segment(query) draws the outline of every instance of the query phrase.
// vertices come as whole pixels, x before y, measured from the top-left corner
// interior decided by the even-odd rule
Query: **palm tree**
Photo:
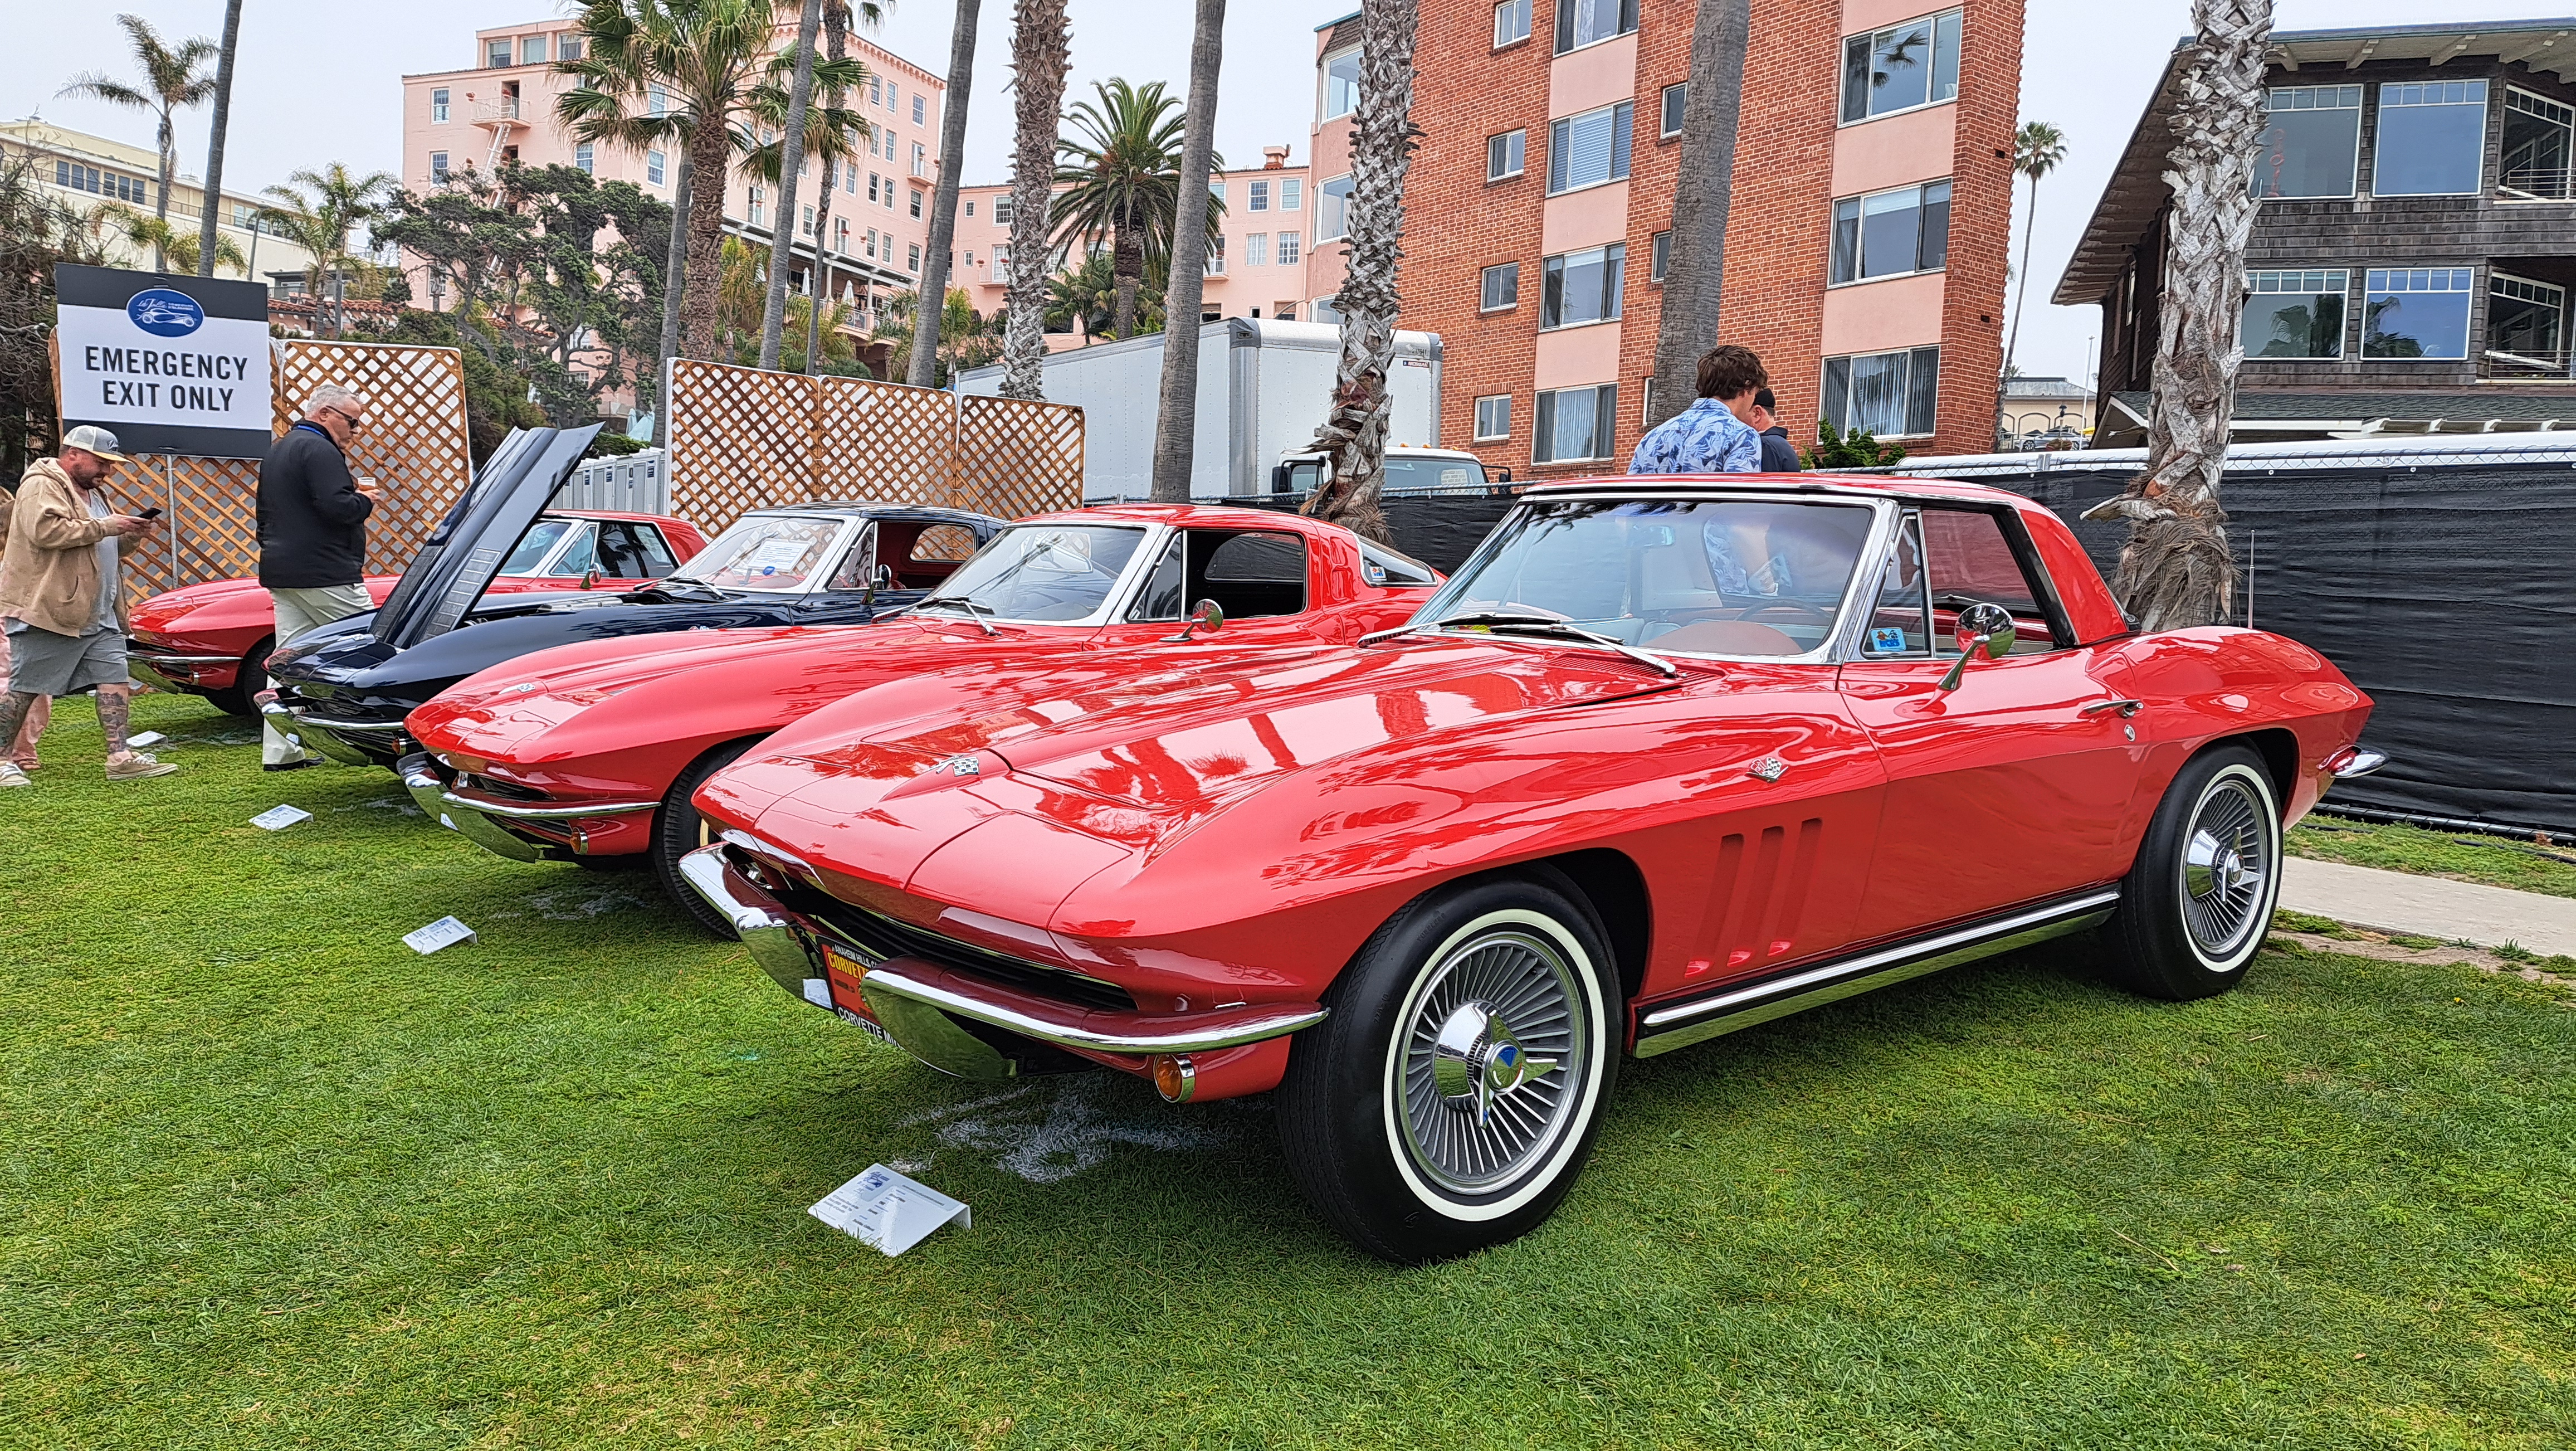
[[[918,292],[898,294],[883,305],[869,336],[871,342],[887,344],[890,352],[889,373],[910,378],[927,376],[928,381],[917,386],[946,386],[956,371],[988,365],[1001,356],[1004,344],[998,332],[997,317],[976,314],[964,289],[951,289],[942,307],[933,313],[928,328],[919,327]]]
[[[779,255],[779,243],[791,240],[800,225],[796,187],[781,180],[786,164],[787,117],[792,108],[792,92],[772,79],[755,89],[749,110],[765,132],[777,128],[777,139],[764,141],[747,131],[737,137],[736,146],[744,152],[742,172],[771,184],[778,197],[777,225],[773,227],[770,293],[783,300],[793,258]],[[799,173],[819,167],[822,173],[814,229],[815,287],[822,287],[822,265],[828,231],[830,198],[837,168],[870,151],[875,128],[861,111],[845,107],[837,95],[819,107],[809,104],[802,130],[804,157]],[[783,327],[784,310],[773,319],[764,303],[763,354],[775,366],[779,342],[771,336],[774,322]],[[862,79],[868,74],[864,62],[846,61]],[[824,0],[827,9],[848,10],[836,0]],[[873,16],[875,5],[863,7]]]
[[[798,218],[796,196],[805,165],[807,114],[811,103],[816,43],[823,0],[802,0],[797,44],[791,53],[793,77],[782,122],[782,156],[772,234],[768,289],[762,325],[760,368],[775,369],[780,348],[788,277]]]
[[[1177,330],[1167,321],[1152,471],[1151,497],[1160,501],[1186,503],[1191,496],[1199,354],[1197,345],[1210,226],[1220,208],[1206,183],[1215,160],[1212,142],[1226,0],[1196,0],[1186,129],[1175,179],[1176,204],[1165,290],[1167,318],[1179,320]]]
[[[1008,241],[1012,263],[1007,285],[1003,396],[1042,401],[1043,317],[1048,269],[1044,264],[1050,237],[1048,198],[1054,178],[1059,115],[1070,55],[1066,0],[1017,0],[1014,19],[1013,58],[1015,97],[1012,203],[1015,208]],[[943,159],[944,169],[953,172],[960,159],[953,151]]]
[[[814,229],[814,282],[809,290],[816,299],[830,299],[832,278],[828,248],[836,166],[848,164],[846,156],[837,160],[827,159],[818,194]],[[844,60],[851,17],[848,0],[825,0],[822,17],[828,55],[834,61]],[[821,324],[824,308],[807,308],[806,373],[816,374],[822,347]],[[836,89],[829,91],[827,105],[838,109],[846,103],[846,92]],[[877,17],[876,6],[870,5],[871,24]]]
[[[319,298],[327,275],[334,272],[370,291],[379,276],[376,268],[351,250],[351,232],[360,224],[382,213],[399,186],[396,176],[380,172],[355,177],[342,163],[332,162],[320,171],[300,170],[290,173],[290,181],[311,189],[311,196],[293,186],[272,186],[264,192],[273,202],[262,210],[263,221],[271,222],[312,256],[305,275],[308,293]]]
[[[2194,0],[2194,38],[2184,49],[2185,63],[2167,175],[2172,191],[2164,300],[2152,376],[2151,415],[2145,468],[2124,492],[2086,512],[2088,518],[2125,517],[2131,526],[2113,581],[2116,594],[2147,632],[2213,624],[2229,617],[2236,572],[2225,535],[2220,485],[2231,424],[2239,351],[2238,328],[2245,289],[2244,250],[2257,207],[2246,179],[2258,153],[2272,15],[2270,0]]]
[[[751,118],[762,83],[795,68],[793,56],[767,57],[777,26],[779,0],[588,0],[577,22],[587,41],[582,59],[557,63],[556,69],[581,83],[556,99],[556,118],[576,140],[637,150],[665,147],[686,153],[692,182],[685,228],[681,330],[687,356],[714,356],[717,315],[714,288],[697,282],[716,278],[724,226],[725,177],[740,127]],[[852,61],[817,63],[813,73],[817,83],[849,87]]]
[[[177,229],[165,218],[148,215],[121,204],[108,204],[91,213],[90,224],[97,233],[114,236],[138,251],[148,249],[168,264],[158,270],[212,277],[215,262],[230,266],[247,273],[243,251],[229,238],[217,233],[213,258],[201,258],[202,234]]]
[[[209,278],[225,244],[218,231],[232,89],[237,53],[242,0],[228,0],[214,88],[207,169],[202,193],[203,203],[199,238],[197,275]]]
[[[2041,179],[2063,161],[2067,150],[2063,133],[2050,123],[2034,121],[2022,123],[2015,136],[2014,169],[2029,182],[2029,207],[2026,214],[2023,259],[2016,283],[2012,328],[2005,359],[2007,378],[2012,377],[2018,336],[2023,314],[2033,237],[2036,229],[2036,188]]]
[[[1719,340],[1725,237],[1729,222],[1743,74],[1749,38],[1750,0],[1699,0],[1694,22],[1671,229],[1647,417],[1649,428],[1670,418],[1696,398],[1696,360]]]
[[[73,78],[58,94],[98,100],[112,105],[154,113],[158,120],[159,173],[155,199],[156,217],[166,222],[177,165],[173,116],[177,109],[198,104],[212,96],[217,80],[200,72],[201,63],[218,52],[214,42],[198,36],[172,46],[146,20],[134,14],[120,14],[116,20],[126,31],[144,79],[140,86],[119,81],[101,72],[87,72]],[[156,249],[153,269],[162,271],[165,257]],[[208,190],[208,211],[214,210],[213,193]]]
[[[729,233],[721,240],[713,294],[723,345],[722,356],[731,359],[740,347],[742,337],[760,327],[766,292],[766,258],[740,236]]]
[[[926,294],[946,295],[961,174],[960,159],[965,135],[981,0],[957,0],[952,32],[952,51],[942,103],[939,177],[935,187],[927,248],[917,287]],[[916,336],[908,349],[909,366],[904,372],[905,380],[915,386],[931,386],[936,362],[936,315],[925,313],[914,318]]]
[[[1135,300],[1148,270],[1168,267],[1182,205],[1182,148],[1189,121],[1178,100],[1167,96],[1161,81],[1138,88],[1122,78],[1094,84],[1097,101],[1079,101],[1068,113],[1078,136],[1060,141],[1050,230],[1060,244],[1108,242],[1121,292],[1114,331],[1120,339],[1135,334]],[[1202,235],[1215,236],[1223,206],[1211,197]],[[1222,160],[1210,149],[1208,165],[1222,169]],[[1195,190],[1207,197],[1204,174]]]
[[[1074,328],[1087,346],[1097,334],[1106,333],[1112,324],[1116,302],[1116,281],[1110,260],[1105,254],[1088,257],[1081,263],[1058,271],[1049,279],[1049,300],[1043,322],[1050,328]]]
[[[1334,303],[1341,314],[1340,353],[1330,411],[1313,444],[1331,457],[1331,476],[1304,505],[1305,513],[1344,524],[1371,538],[1391,543],[1377,499],[1384,475],[1383,457],[1390,404],[1386,376],[1393,360],[1403,187],[1417,136],[1409,117],[1418,0],[1362,0],[1362,42],[1358,96],[1351,145],[1352,192],[1347,207],[1347,272]]]

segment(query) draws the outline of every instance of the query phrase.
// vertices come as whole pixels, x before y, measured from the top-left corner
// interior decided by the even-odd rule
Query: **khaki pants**
[[[335,586],[269,589],[274,614],[275,646],[281,648],[315,629],[374,607],[371,597],[361,584]],[[311,756],[264,719],[262,763],[272,765],[289,763]],[[274,679],[267,679],[252,689],[273,687]]]

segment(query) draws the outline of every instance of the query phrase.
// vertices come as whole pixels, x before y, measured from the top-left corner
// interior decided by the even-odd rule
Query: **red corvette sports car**
[[[426,811],[495,852],[520,860],[605,858],[649,852],[671,893],[710,929],[730,936],[732,926],[676,876],[680,856],[706,842],[689,797],[708,775],[815,708],[883,681],[970,664],[986,679],[1003,680],[1080,655],[1113,651],[1126,670],[1220,663],[1267,649],[1334,645],[1410,618],[1439,577],[1426,567],[1335,526],[1272,511],[1223,507],[1129,505],[1040,516],[1006,528],[908,612],[864,624],[726,630],[593,641],[548,648],[471,676],[407,715],[408,730],[425,748],[400,763],[405,782]]]
[[[1086,1060],[1146,1076],[1172,1101],[1277,1090],[1289,1166],[1316,1208],[1363,1247],[1406,1262],[1460,1253],[1520,1235],[1550,1213],[1588,1156],[1623,1055],[1651,1056],[1888,982],[2096,926],[2118,976],[2142,993],[2187,1000],[2231,988],[2261,945],[2278,887],[2282,832],[2335,780],[2379,765],[2357,742],[2371,703],[2328,661],[2286,637],[2230,627],[2136,634],[2064,524],[2032,502],[1984,487],[1899,478],[1609,478],[1534,487],[1406,628],[1285,661],[1145,673],[1123,660],[999,682],[963,672],[879,687],[817,712],[706,782],[696,803],[720,836],[682,866],[781,984],[956,1074],[998,1077]]]
[[[255,579],[232,579],[187,586],[152,597],[132,609],[128,656],[136,677],[170,690],[201,695],[231,714],[256,714],[249,696],[264,685],[242,685],[243,668],[265,660],[275,641],[269,596]],[[706,542],[693,523],[669,515],[556,509],[543,514],[520,539],[487,592],[501,594],[577,589],[594,573],[602,581],[661,577],[702,549]],[[397,576],[367,576],[362,583],[379,606],[397,583]]]

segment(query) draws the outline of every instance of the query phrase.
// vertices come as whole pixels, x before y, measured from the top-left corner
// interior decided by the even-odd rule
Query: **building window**
[[[1319,212],[1316,239],[1320,242],[1343,238],[1348,235],[1347,214],[1352,185],[1350,176],[1331,178],[1319,187]]]
[[[1548,194],[1552,195],[1628,177],[1630,170],[1631,133],[1633,128],[1633,103],[1622,102],[1551,123]]]
[[[1829,281],[1836,284],[1937,270],[1946,266],[1946,248],[1952,187],[1947,180],[1861,197],[1836,200]]]
[[[1929,435],[1934,429],[1939,348],[1927,347],[1901,351],[1825,359],[1822,417],[1843,431],[1862,430],[1881,437]]]
[[[1474,400],[1474,441],[1488,441],[1508,438],[1510,431],[1511,394],[1480,397]]]
[[[811,205],[804,205],[801,210],[800,232],[805,235],[815,235],[816,231],[814,209]]]
[[[1336,298],[1332,296],[1324,296],[1314,300],[1310,309],[1310,320],[1322,324],[1338,324],[1343,320],[1335,304]]]
[[[1277,263],[1282,266],[1295,265],[1300,259],[1302,233],[1295,231],[1282,231],[1277,234]]]
[[[1660,285],[1665,279],[1670,259],[1672,232],[1667,230],[1653,234],[1650,247],[1650,284]]]
[[[1322,89],[1319,120],[1328,121],[1350,114],[1356,107],[1359,84],[1360,52],[1355,48],[1328,55],[1322,62]]]
[[[1227,203],[1227,185],[1221,178],[1212,178],[1209,184],[1209,189],[1212,200],[1216,207],[1223,208]]]
[[[1615,384],[1537,392],[1533,461],[1540,464],[1608,459],[1612,453],[1612,439],[1617,413]]]
[[[2571,141],[2576,139],[2576,109],[2509,86],[2505,100],[2498,187],[2509,194],[2530,199],[2564,200],[2571,199]]]
[[[1225,237],[1221,234],[1211,238],[1203,263],[1203,270],[1206,275],[1215,276],[1223,275],[1226,270]]]
[[[882,179],[879,174],[872,172],[868,174],[867,188],[865,195],[868,202],[873,203],[878,201],[880,188]]]
[[[912,121],[917,126],[926,126],[927,122],[926,96],[917,92],[912,99]]]
[[[1302,207],[1302,180],[1298,178],[1285,178],[1280,181],[1280,211],[1299,211]]]
[[[1008,194],[994,197],[992,209],[992,218],[996,226],[1010,226],[1014,217],[1014,198]]]
[[[1266,233],[1251,233],[1244,238],[1243,259],[1246,265],[1259,266],[1267,264],[1267,249],[1268,239]]]
[[[845,254],[849,252],[850,223],[846,217],[834,218],[834,249]]]
[[[1260,180],[1255,180],[1248,183],[1247,210],[1251,212],[1260,212],[1269,210],[1270,192],[1269,182]]]
[[[1961,45],[1962,10],[1951,10],[1866,34],[1848,37],[1844,43],[1844,75],[1840,119],[1846,123],[1956,99]]]
[[[520,57],[522,64],[541,64],[548,59],[548,40],[544,34],[522,37]]]
[[[1525,161],[1526,130],[1516,130],[1488,138],[1488,182],[1512,178],[1523,174]]]
[[[1660,138],[1671,138],[1682,134],[1687,88],[1686,83],[1664,87],[1661,94]]]
[[[1006,244],[996,246],[990,259],[990,274],[992,282],[1005,285],[1009,280],[1009,265],[1010,247]]]
[[[449,88],[437,88],[431,92],[431,121],[439,125],[449,122],[451,98]]]
[[[2486,81],[2380,84],[2372,191],[2381,196],[2471,194],[2480,190],[2487,98]]]
[[[908,245],[907,270],[916,274],[920,271],[922,251],[920,244]]]
[[[968,200],[963,203],[963,212],[965,216],[971,218],[976,215],[976,201]]]
[[[1542,330],[1618,319],[1622,313],[1622,290],[1625,244],[1614,245],[1543,258],[1543,287],[1540,326]]]
[[[764,226],[764,205],[762,188],[753,186],[748,189],[747,209],[748,221],[751,226]]]
[[[2371,269],[2366,277],[2363,352],[2368,359],[2457,360],[2466,358],[2473,271],[2467,268],[2426,269]]]
[[[1494,9],[1494,48],[1500,49],[1528,39],[1531,33],[1532,21],[1532,0],[1502,0]]]
[[[2274,88],[2268,91],[2264,127],[2253,175],[2253,194],[2259,198],[2349,197],[2354,193],[2362,99],[2360,85]]]
[[[648,88],[648,113],[655,117],[665,116],[669,110],[669,97],[666,88],[656,85]]]
[[[506,68],[512,64],[512,49],[510,40],[505,37],[490,39],[487,43],[487,53],[486,68]]]
[[[1517,304],[1518,263],[1514,262],[1485,267],[1480,273],[1480,311],[1490,312],[1514,308]]]
[[[561,61],[577,61],[583,58],[584,50],[584,39],[579,33],[567,31],[557,34],[557,58]]]
[[[1560,54],[1638,30],[1638,0],[1557,0],[1554,53]]]
[[[910,189],[908,193],[908,214],[911,218],[918,219],[924,215],[924,193],[919,189]]]
[[[595,173],[595,149],[592,143],[580,143],[575,146],[574,161],[575,166],[584,173]]]
[[[910,156],[910,174],[915,177],[927,177],[927,154],[925,144],[916,142],[912,146]]]
[[[885,92],[885,105],[889,111],[899,110],[900,101],[898,84],[890,80],[886,83]]]
[[[442,151],[430,153],[429,164],[431,181],[435,184],[445,184],[449,178],[449,153]],[[651,161],[654,182],[659,183],[659,153],[653,153]]]
[[[2559,286],[2491,272],[2490,276],[2486,352],[2487,359],[2510,371],[2525,371],[2564,378],[2569,372],[2569,355],[2565,343],[2565,290]]]
[[[868,82],[867,92],[869,104],[883,104],[883,82],[880,76],[870,75]]]
[[[2329,359],[2342,357],[2349,275],[2346,269],[2314,269],[2303,271],[2257,271],[2249,274],[2249,292],[2241,323],[2241,343],[2248,358]]]

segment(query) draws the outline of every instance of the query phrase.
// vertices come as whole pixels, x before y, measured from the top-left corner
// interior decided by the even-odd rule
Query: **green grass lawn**
[[[2576,1442],[2576,1015],[2565,992],[2473,971],[2273,951],[2237,995],[2188,1007],[2132,1000],[2096,983],[2086,940],[1952,972],[1628,1068],[1592,1170],[1549,1226],[1476,1259],[1408,1273],[1359,1256],[1312,1222],[1289,1188],[1263,1102],[1165,1108],[1137,1081],[1090,1076],[998,1089],[941,1078],[786,997],[733,948],[698,939],[640,876],[507,864],[403,814],[390,776],[346,767],[263,777],[248,728],[188,699],[139,701],[184,775],[109,786],[89,711],[66,702],[35,789],[0,794],[9,893],[0,969],[0,1444],[16,1447],[1562,1447],[2563,1447]],[[804,1207],[873,1161],[898,1162],[973,1205],[974,1222],[891,1260],[808,1219]],[[398,935],[453,911],[482,939],[424,959]],[[273,835],[245,819],[284,800],[317,818]]]
[[[2287,849],[2299,856],[2479,883],[2565,897],[2576,897],[2576,844],[2557,842],[2549,845],[2435,831],[2416,827],[2313,814],[2287,834]]]

